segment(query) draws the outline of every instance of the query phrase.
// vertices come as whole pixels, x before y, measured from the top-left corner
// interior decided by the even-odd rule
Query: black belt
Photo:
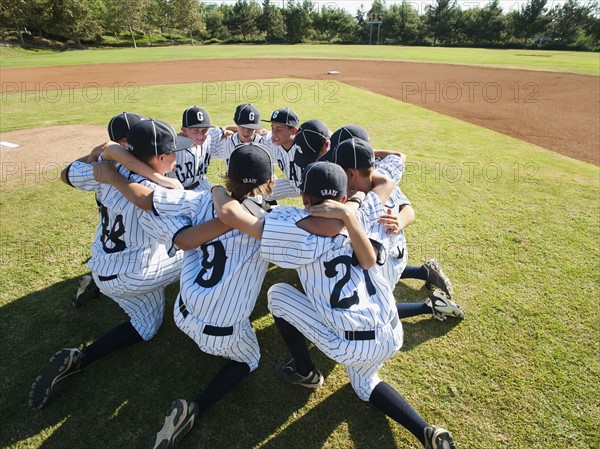
[[[200,184],[200,182],[199,181],[195,181],[195,182],[186,187],[184,187],[184,190],[192,190],[199,186]]]
[[[375,340],[375,333],[374,329],[369,331],[344,331],[344,335],[345,339],[352,341],[365,340]],[[399,320],[397,315],[395,315],[391,322],[392,329],[398,325]]]
[[[104,276],[102,276],[98,275],[98,279],[101,281],[108,281],[113,280],[118,278],[118,275]]]
[[[219,327],[210,325],[205,325],[202,332],[207,335],[216,336],[228,336],[233,334],[234,326],[223,327]],[[179,297],[179,303],[178,307],[185,319],[189,314],[189,313],[180,295]]]

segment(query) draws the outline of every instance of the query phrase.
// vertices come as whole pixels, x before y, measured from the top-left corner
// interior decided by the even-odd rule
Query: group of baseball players
[[[115,301],[130,317],[85,348],[64,348],[57,352],[31,386],[30,406],[38,411],[62,388],[66,380],[109,353],[155,336],[163,321],[166,286],[179,280],[181,286],[172,311],[177,327],[193,339],[203,352],[223,357],[228,361],[195,398],[174,400],[165,416],[163,426],[150,442],[148,448],[173,448],[192,428],[196,420],[259,366],[260,346],[250,320],[269,264],[297,271],[304,292],[284,283],[274,284],[267,293],[268,307],[291,356],[275,365],[275,374],[282,382],[317,389],[325,380],[311,359],[307,339],[333,360],[344,365],[355,393],[409,430],[428,449],[456,448],[451,432],[426,422],[394,388],[379,378],[378,369],[401,348],[404,339],[400,319],[428,313],[439,320],[464,317],[464,312],[452,299],[452,285],[435,259],[420,266],[408,266],[404,228],[414,220],[414,210],[398,186],[404,172],[404,154],[372,149],[366,129],[351,124],[331,133],[324,123],[315,119],[301,123],[296,113],[288,108],[277,109],[264,121],[253,104],[241,104],[235,109],[234,124],[223,128],[212,125],[208,111],[195,106],[184,109],[180,134],[166,122],[124,112],[112,118],[108,125],[109,141],[67,166],[60,178],[71,187],[95,192],[100,218],[88,266],[92,273],[82,277],[73,301],[74,308],[102,293]],[[396,303],[392,292],[400,278],[422,279],[433,291],[424,303]],[[212,186],[206,175],[212,157],[226,161],[225,186]],[[277,200],[300,196],[304,208],[277,205]],[[271,132],[264,131],[262,122],[270,122]],[[275,177],[275,166],[285,177]]]

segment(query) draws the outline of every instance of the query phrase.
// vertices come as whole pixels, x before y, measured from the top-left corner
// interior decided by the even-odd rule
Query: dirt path
[[[417,105],[513,136],[574,158],[600,165],[600,78],[592,76],[454,65],[389,61],[369,61],[314,59],[255,59],[218,60],[207,62],[201,60],[48,67],[0,70],[3,93],[24,90],[63,88],[80,88],[88,83],[96,83],[102,86],[123,86],[127,84],[152,85],[280,78],[320,79],[333,79]],[[206,86],[207,93],[218,95],[219,85]],[[327,75],[328,71],[339,71],[338,75]]]

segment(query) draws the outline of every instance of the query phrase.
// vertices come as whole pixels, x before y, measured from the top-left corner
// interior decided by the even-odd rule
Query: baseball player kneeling
[[[101,216],[88,265],[101,292],[115,301],[129,315],[129,320],[119,325],[84,349],[66,348],[59,351],[52,357],[49,364],[33,383],[30,395],[30,406],[35,410],[42,408],[66,380],[103,356],[132,344],[151,339],[158,331],[163,319],[165,299],[165,287],[179,278],[183,254],[173,247],[171,239],[174,232],[181,227],[181,220],[165,217],[158,217],[144,213],[133,205],[113,186],[96,181],[93,176],[94,167],[86,162],[87,155],[69,165],[61,174],[61,179],[72,187],[96,193]],[[138,122],[127,134],[127,143],[132,154],[149,165],[157,172],[164,173],[174,170],[175,152],[189,145],[189,139],[178,137],[171,126],[161,121],[149,119]],[[142,184],[151,189],[162,189],[155,184],[122,166],[117,169],[124,177]]]
[[[254,307],[269,263],[259,257],[260,242],[255,239],[216,220],[211,193],[207,192],[152,190],[119,177],[112,177],[103,172],[102,179],[113,184],[135,204],[162,217],[184,218],[189,225],[178,230],[173,239],[177,247],[186,250],[181,274],[180,291],[174,307],[174,317],[177,326],[197,343],[202,351],[229,359],[202,393],[192,400],[179,399],[173,402],[166,414],[163,427],[150,441],[149,448],[171,448],[190,431],[198,417],[258,367],[260,352],[257,339],[249,318]],[[264,146],[253,143],[240,144],[232,153],[228,167],[226,184],[232,198],[246,210],[253,219],[260,219],[269,208],[262,196],[272,194],[273,170],[271,157]],[[208,231],[202,226],[212,222],[211,237],[207,239]]]
[[[311,214],[341,220],[348,231],[332,238],[319,237],[304,230],[303,223],[309,216],[309,212],[291,207],[279,207],[266,217],[263,228],[261,223],[251,227],[252,220],[239,208],[223,213],[222,209],[232,204],[215,198],[220,217],[226,223],[261,236],[261,256],[281,267],[296,269],[303,287],[308,296],[287,284],[274,284],[268,292],[269,307],[275,318],[275,322],[292,356],[291,360],[275,365],[276,374],[284,382],[317,389],[323,382],[323,377],[312,361],[304,339],[307,338],[332,359],[344,365],[354,390],[361,399],[369,402],[410,431],[428,449],[453,449],[455,445],[452,434],[443,428],[429,425],[394,388],[381,380],[377,374],[380,367],[402,347],[403,333],[391,288],[382,276],[378,267],[389,242],[385,227],[378,222],[378,218],[383,212],[383,206],[393,187],[380,197],[375,192],[350,198],[353,203],[361,203],[357,214],[345,205],[347,178],[341,166],[328,162],[318,162],[305,167],[301,188],[303,203]]]

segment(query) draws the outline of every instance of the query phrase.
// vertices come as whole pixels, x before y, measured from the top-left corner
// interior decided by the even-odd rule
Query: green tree
[[[225,16],[225,23],[233,37],[237,38],[242,35],[243,40],[246,41],[258,33],[258,22],[262,13],[260,6],[256,3],[245,0],[237,0],[230,13]]]
[[[505,33],[506,23],[501,7],[499,5],[499,0],[493,0],[483,8],[474,8],[463,12],[462,17],[462,29],[465,40],[477,43],[496,43],[502,40]]]
[[[590,0],[590,4],[588,6],[588,13],[585,18],[583,27],[586,35],[592,39],[592,48],[598,49],[600,42],[600,4],[593,0]]]
[[[223,5],[225,4],[218,5],[201,3],[200,11],[204,21],[206,30],[206,34],[209,39],[216,39],[224,41],[225,40],[231,39],[231,35],[225,23],[225,17],[231,12],[227,12],[232,9],[231,5]]]
[[[262,7],[262,14],[258,22],[258,29],[265,34],[266,43],[279,42],[283,40],[285,32],[284,19],[281,9],[276,5],[271,4],[270,0],[264,0]]]
[[[149,1],[145,10],[144,19],[141,25],[141,29],[148,35],[151,47],[153,43],[152,37],[155,32],[162,33],[164,26],[166,26],[167,17],[166,12],[166,4],[164,1],[156,0],[149,0]]]
[[[147,8],[148,4],[148,0],[104,0],[105,10],[105,28],[112,31],[117,38],[119,32],[126,29],[130,34],[134,48],[138,48],[135,38],[134,29],[143,29],[145,21]]]
[[[585,20],[590,11],[588,7],[580,4],[575,0],[568,0],[561,6],[556,6],[550,11],[549,15],[551,22],[549,28],[549,34],[553,40],[566,44],[571,44],[575,42],[579,35],[583,34],[585,29]]]
[[[318,14],[316,14],[313,20],[313,24],[316,31],[318,30],[326,40],[330,43],[335,39],[345,41],[352,40],[357,33],[357,25],[353,17],[344,10],[333,6],[323,6]]]
[[[527,4],[520,10],[515,11],[509,14],[513,34],[517,39],[521,39],[528,43],[531,39],[544,31],[549,22],[549,18],[546,14],[547,11],[546,6],[547,0],[528,0]]]
[[[420,17],[417,12],[411,4],[405,1],[401,4],[392,4],[385,14],[384,20],[382,26],[382,34],[384,40],[398,41],[404,44],[412,43],[418,41],[421,36],[422,22]]]
[[[99,24],[100,12],[102,5],[94,0],[49,0],[47,4],[49,15],[50,31],[56,34],[71,39],[76,43],[78,47],[82,47],[81,40],[89,40],[93,39],[100,34],[102,30]]]
[[[28,19],[31,2],[24,0],[14,0],[12,1],[4,1],[0,3],[0,24],[2,28],[8,30],[13,29],[18,32],[21,44],[25,43],[23,35],[28,25]]]
[[[449,43],[456,37],[459,27],[459,20],[461,15],[461,11],[455,0],[436,0],[435,4],[427,6],[425,17],[425,22],[429,33],[433,38],[433,46],[439,42],[444,43]]]
[[[303,42],[310,34],[312,23],[310,12],[312,12],[312,7],[309,9],[306,4],[297,4],[294,0],[290,0],[284,12],[284,21],[286,28],[286,37],[288,42],[294,44]]]
[[[194,45],[193,35],[201,33],[204,29],[204,24],[201,17],[199,7],[197,0],[172,0],[170,5],[172,18],[174,27],[182,31],[185,31],[190,37],[192,45]]]

